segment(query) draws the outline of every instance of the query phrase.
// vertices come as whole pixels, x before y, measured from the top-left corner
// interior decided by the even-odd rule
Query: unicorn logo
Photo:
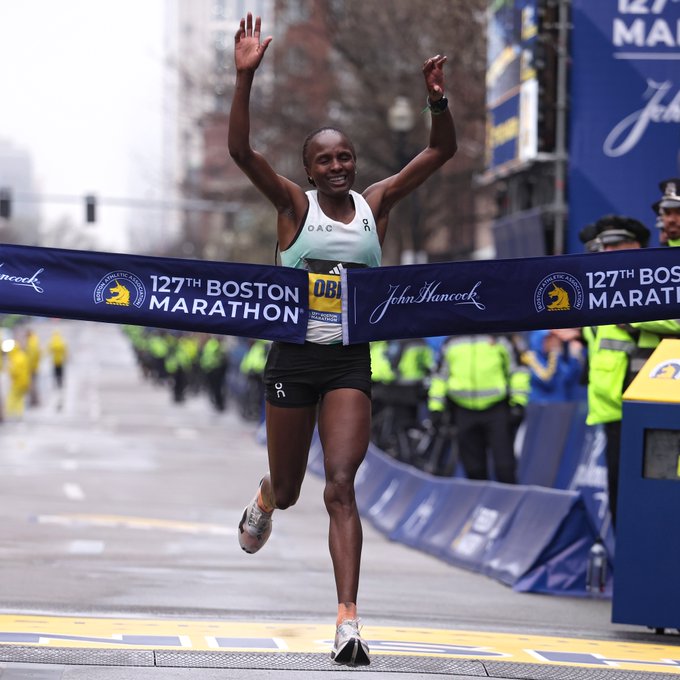
[[[680,380],[680,360],[676,359],[671,359],[655,366],[650,373],[651,378],[663,380]]]
[[[129,306],[130,302],[130,290],[116,280],[115,285],[109,288],[109,291],[113,296],[105,299],[106,304],[125,306]]]
[[[566,290],[555,283],[553,283],[553,288],[547,292],[548,295],[553,301],[546,306],[549,311],[567,311],[571,309],[569,296]]]
[[[550,311],[568,311],[581,310],[584,303],[584,292],[583,287],[577,277],[567,272],[553,272],[542,279],[534,291],[534,306],[537,312]]]
[[[140,278],[131,272],[123,270],[117,270],[108,273],[101,279],[95,288],[93,297],[95,304],[105,304],[120,308],[133,306],[140,309],[146,296],[146,290],[144,284]]]

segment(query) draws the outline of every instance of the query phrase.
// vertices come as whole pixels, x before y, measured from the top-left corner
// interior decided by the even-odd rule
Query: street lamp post
[[[408,133],[414,128],[416,120],[414,109],[410,99],[404,96],[397,96],[388,111],[388,126],[395,136],[396,156],[399,170],[409,161],[406,142]],[[413,191],[410,197],[410,234],[411,250],[402,249],[401,258],[402,264],[415,264],[427,262],[427,254],[422,250],[419,226],[420,210],[417,192]]]

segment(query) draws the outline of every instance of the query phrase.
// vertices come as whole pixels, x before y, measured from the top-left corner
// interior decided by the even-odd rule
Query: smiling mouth
[[[347,177],[348,176],[345,175],[341,176],[337,176],[329,178],[329,183],[334,184],[342,184],[346,182],[347,181]]]

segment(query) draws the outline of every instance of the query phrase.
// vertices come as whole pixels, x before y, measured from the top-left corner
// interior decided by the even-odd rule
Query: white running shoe
[[[334,646],[331,652],[331,659],[337,663],[357,666],[370,664],[369,649],[368,645],[362,638],[359,632],[359,619],[350,619],[342,622],[337,628],[335,637]]]
[[[258,500],[259,490],[251,502],[245,509],[238,526],[239,531],[238,535],[240,547],[249,554],[255,553],[261,549],[268,539],[272,530],[272,516],[273,512],[266,512],[259,507],[257,500]]]

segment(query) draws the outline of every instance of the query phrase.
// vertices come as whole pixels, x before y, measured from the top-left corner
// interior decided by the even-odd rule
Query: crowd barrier
[[[396,460],[371,444],[356,479],[356,498],[361,515],[388,538],[427,553],[450,564],[487,575],[519,591],[574,596],[587,596],[586,573],[589,550],[598,535],[603,534],[613,559],[613,544],[606,501],[606,470],[600,429],[585,426],[585,405],[579,401],[556,404],[530,404],[525,421],[526,432],[518,466],[519,485],[510,485],[489,481],[472,481],[457,477],[436,477]],[[311,449],[308,467],[312,473],[323,476],[323,450],[316,434]],[[611,596],[611,568],[605,596]]]

